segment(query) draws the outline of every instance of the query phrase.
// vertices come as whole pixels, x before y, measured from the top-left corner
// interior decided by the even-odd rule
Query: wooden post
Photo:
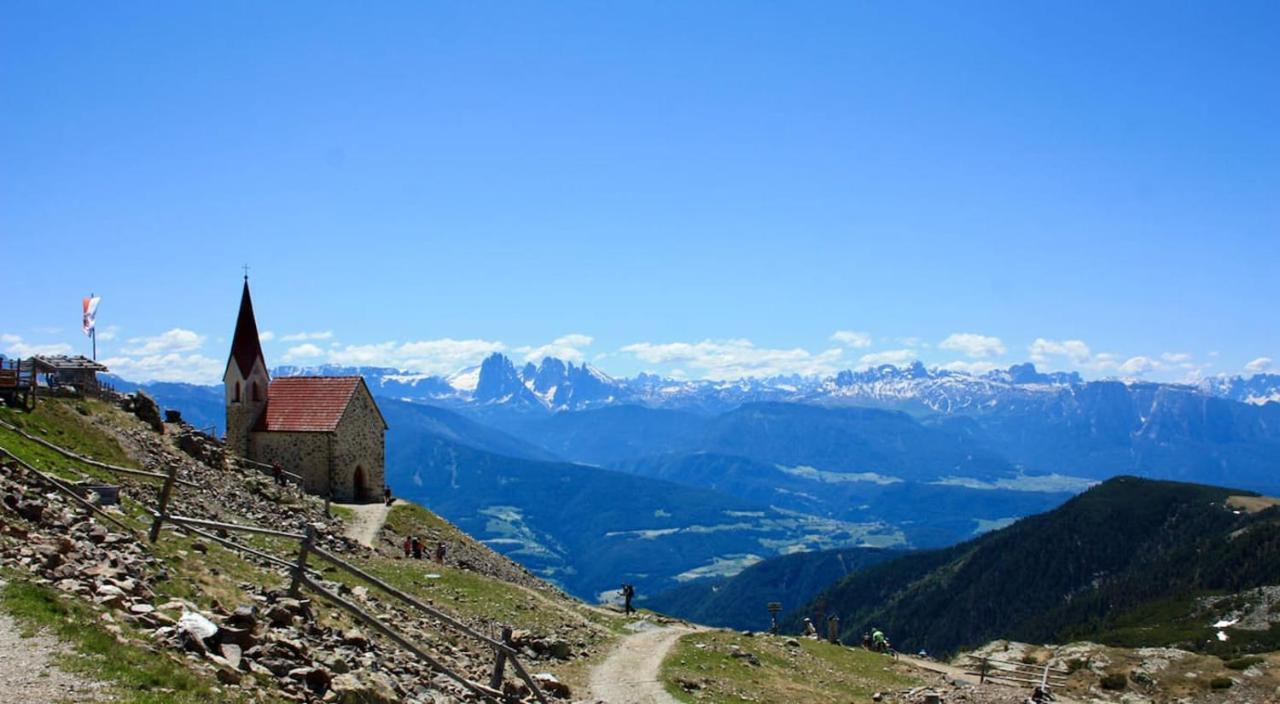
[[[986,676],[990,666],[989,663],[988,658],[984,657],[981,662],[979,670],[980,674],[980,684],[984,684]]]
[[[308,525],[305,532],[305,536],[301,543],[299,553],[298,560],[292,572],[292,579],[289,592],[292,597],[297,598],[305,575],[307,558],[310,551],[314,544],[316,535],[315,529],[312,525]]]
[[[501,691],[501,687],[504,677],[504,673],[507,656],[507,652],[502,649],[496,649],[496,655],[495,667],[489,683],[490,688]],[[508,626],[502,627],[501,639],[504,644],[511,645],[512,629]]]
[[[161,489],[158,509],[153,521],[149,534],[149,541],[154,544],[157,541],[162,524],[165,517],[173,486],[176,480],[177,466],[171,465],[164,483]]]

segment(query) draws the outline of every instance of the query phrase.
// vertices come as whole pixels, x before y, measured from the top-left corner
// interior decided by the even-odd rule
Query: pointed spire
[[[229,361],[234,358],[242,377],[247,378],[252,370],[255,360],[261,358],[265,368],[265,360],[261,347],[250,295],[248,280],[246,275]]]

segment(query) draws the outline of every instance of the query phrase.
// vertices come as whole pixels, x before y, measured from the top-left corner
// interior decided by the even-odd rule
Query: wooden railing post
[[[507,652],[503,649],[496,649],[496,658],[494,671],[491,677],[489,686],[492,689],[501,691],[507,657]],[[502,630],[501,637],[502,642],[507,645],[511,645],[512,631],[511,626],[504,626]]]
[[[176,480],[177,466],[172,464],[169,468],[167,476],[160,492],[159,505],[148,536],[151,543],[156,543],[163,521],[167,514],[167,509],[173,486]]]
[[[316,535],[315,526],[307,525],[304,538],[301,543],[297,562],[292,573],[292,579],[289,592],[292,597],[297,598],[299,595],[301,585],[305,576],[306,564],[310,550],[314,546]]]

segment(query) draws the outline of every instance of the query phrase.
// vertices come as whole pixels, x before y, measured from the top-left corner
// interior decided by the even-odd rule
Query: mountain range
[[[627,578],[649,595],[712,577],[723,578],[761,560],[794,552],[847,547],[929,548],[947,546],[1055,507],[1094,484],[1120,474],[1238,486],[1266,493],[1280,493],[1280,403],[1268,399],[1280,388],[1278,375],[1213,380],[1196,386],[1115,380],[1085,381],[1074,374],[1040,372],[1028,364],[976,376],[915,365],[843,372],[828,378],[792,377],[724,382],[672,380],[650,375],[616,380],[592,366],[549,359],[519,367],[504,355],[491,355],[480,365],[444,377],[381,368],[277,367],[272,376],[359,374],[365,377],[389,421],[387,475],[395,492],[420,501],[575,594],[592,597]],[[144,388],[197,425],[220,425],[223,409],[222,387],[155,383]]]
[[[496,406],[547,413],[593,409],[605,406],[634,405],[709,413],[722,412],[745,403],[771,401],[825,405],[870,405],[897,408],[915,413],[981,411],[1013,400],[1053,394],[1091,384],[1073,372],[1040,372],[1030,362],[981,374],[926,367],[919,361],[907,366],[882,365],[863,370],[847,370],[828,377],[791,375],[723,381],[705,380],[679,380],[646,373],[629,378],[613,378],[589,363],[576,364],[553,358],[518,366],[502,353],[493,353],[480,364],[448,375],[428,375],[381,367],[285,366],[275,368],[274,375],[360,374],[383,395],[453,407],[473,409]],[[1234,376],[1209,377],[1194,384],[1161,383],[1156,386],[1256,405],[1280,401],[1280,374],[1256,374],[1250,377]]]

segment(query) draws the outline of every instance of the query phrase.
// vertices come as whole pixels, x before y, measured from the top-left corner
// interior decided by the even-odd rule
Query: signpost
[[[778,613],[782,612],[782,606],[781,602],[768,602],[767,607],[771,615],[771,625],[770,632],[776,636],[778,633],[778,626],[776,618]]]

